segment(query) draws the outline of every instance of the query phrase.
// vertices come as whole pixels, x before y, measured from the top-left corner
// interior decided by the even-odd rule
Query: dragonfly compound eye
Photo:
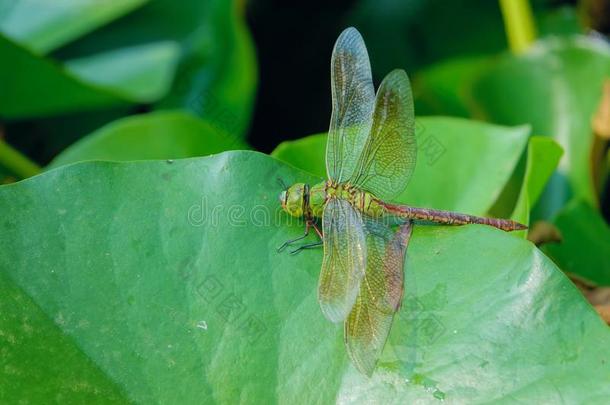
[[[297,183],[288,188],[284,196],[283,205],[284,210],[292,216],[299,217],[303,215],[304,183]]]

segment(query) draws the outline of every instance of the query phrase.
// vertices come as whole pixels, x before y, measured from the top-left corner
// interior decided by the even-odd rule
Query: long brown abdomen
[[[512,220],[481,217],[449,211],[421,208],[414,207],[403,205],[397,205],[380,202],[388,214],[398,216],[404,218],[426,221],[442,224],[451,225],[482,224],[492,226],[505,231],[511,231],[527,229],[527,226]]]

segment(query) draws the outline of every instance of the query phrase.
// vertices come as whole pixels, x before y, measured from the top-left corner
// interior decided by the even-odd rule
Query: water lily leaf
[[[271,155],[278,159],[290,164],[297,168],[307,171],[321,178],[326,178],[325,154],[327,139],[327,133],[323,133],[305,137],[297,140],[283,142],[275,148]]]
[[[464,117],[470,117],[471,113],[468,103],[468,99],[473,82],[477,77],[491,62],[488,57],[456,57],[433,65],[417,74],[414,80],[416,110],[420,115],[437,114]]]
[[[523,224],[529,224],[530,214],[531,209],[538,200],[544,188],[556,167],[563,153],[561,146],[551,138],[545,137],[535,136],[530,138],[527,153],[527,160],[524,178],[519,196],[511,218]]]
[[[562,209],[553,222],[559,230],[562,239],[560,243],[550,243],[544,246],[544,250],[558,265],[562,270],[575,274],[589,281],[599,285],[610,285],[610,229],[598,211],[585,201],[579,200],[573,200]]]
[[[191,0],[181,2],[180,8],[170,0],[156,0],[149,2],[128,15],[96,30],[93,34],[73,40],[66,46],[54,53],[54,57],[66,64],[59,66],[54,62],[27,51],[24,46],[6,38],[0,38],[0,58],[12,63],[0,65],[0,80],[6,83],[0,103],[0,114],[10,119],[20,119],[110,108],[131,103],[154,103],[154,109],[185,109],[199,115],[229,135],[243,137],[250,120],[256,87],[257,77],[254,49],[244,21],[244,10],[240,1],[215,0],[206,2]],[[15,76],[15,69],[21,72]]]
[[[0,64],[0,80],[3,84],[2,89],[3,97],[0,97],[0,113],[8,118],[21,118],[59,113],[77,109],[83,110],[118,105],[127,102],[109,91],[84,84],[78,78],[71,75],[51,61],[34,55],[8,38],[0,34],[0,59],[11,62]],[[19,70],[20,74],[15,74],[15,70]]]
[[[530,130],[527,126],[509,128],[456,118],[444,117],[421,117],[417,119],[416,130],[418,149],[417,165],[412,178],[406,190],[396,200],[411,205],[457,210],[472,214],[485,214],[500,194],[504,186],[510,177],[525,147]],[[324,136],[317,135],[301,140],[284,142],[271,154],[297,167],[322,177],[326,177],[324,160],[326,144]]]
[[[247,145],[239,138],[232,138],[206,122],[188,113],[181,111],[173,112],[155,112],[148,114],[124,118],[107,125],[83,138],[68,148],[55,158],[48,168],[52,168],[67,164],[85,160],[112,160],[116,161],[156,159],[173,159],[198,156],[203,156],[233,149],[245,149]]]
[[[168,96],[159,103],[159,108],[184,108],[206,119],[232,136],[243,136],[249,124],[253,107],[258,74],[253,43],[245,24],[243,4],[240,0],[214,0],[206,3],[203,15],[205,19],[200,24],[208,27],[203,30],[197,25],[193,34],[188,40],[188,45],[174,86]],[[188,0],[192,3],[201,4],[199,0]],[[174,2],[168,2],[168,7],[174,8]]]
[[[185,109],[203,118],[232,136],[244,136],[251,116],[257,82],[257,70],[253,43],[244,21],[244,3],[239,0],[212,0],[208,1],[192,0],[182,0],[178,8],[173,0],[154,0],[125,17],[97,30],[94,35],[84,37],[62,50],[61,56],[66,59],[76,58],[91,54],[92,50],[100,52],[104,50],[145,44],[158,41],[162,38],[180,43],[182,47],[181,59],[170,92],[153,107],[160,109]]]
[[[36,53],[45,54],[109,22],[126,14],[148,2],[150,0],[113,0],[101,2],[97,0],[61,1],[50,2],[35,0],[0,0],[0,31]]]
[[[2,272],[0,272],[0,331],[0,343],[3,348],[0,364],[4,369],[0,374],[5,382],[10,380],[10,384],[3,384],[0,388],[0,400],[5,403],[21,400],[36,403],[44,403],[55,397],[63,401],[84,403],[97,402],[117,402],[124,398],[122,390],[100,370],[54,322],[43,310]]]
[[[119,49],[84,58],[67,61],[66,68],[73,74],[81,79],[101,87],[109,89],[127,99],[143,102],[152,102],[157,100],[169,91],[180,53],[180,49],[177,43],[170,41],[161,42]]]
[[[124,105],[128,103],[147,102],[158,98],[167,92],[178,54],[176,47],[170,43],[163,43],[117,51],[83,60],[74,61],[66,66],[61,66],[50,60],[33,54],[16,43],[0,34],[0,59],[11,62],[0,64],[0,79],[3,83],[2,91],[3,95],[0,99],[0,113],[10,119],[19,119],[116,106]],[[114,65],[112,69],[108,69],[108,64]]]
[[[34,368],[42,383],[30,382],[36,389],[16,391],[2,384],[0,398],[12,402],[61,397],[65,403],[84,398],[82,391],[118,394],[126,402],[206,403],[251,401],[259,403],[292,402],[316,403],[343,402],[407,403],[443,400],[450,402],[603,402],[610,394],[610,331],[567,278],[531,243],[484,226],[449,227],[416,226],[408,251],[405,282],[406,294],[379,365],[371,380],[362,376],[350,365],[342,343],[342,328],[325,320],[317,303],[317,279],[322,255],[318,249],[294,256],[274,251],[281,242],[302,232],[302,226],[278,212],[276,178],[313,182],[318,179],[265,155],[251,152],[231,152],[211,157],[182,160],[115,163],[87,162],[64,166],[19,183],[0,187],[0,244],[0,273],[14,293],[0,295],[0,306],[7,309],[17,299],[30,298],[32,305],[18,305],[22,311],[0,311],[0,322],[20,331],[18,335],[56,328],[43,349],[33,350],[24,344],[4,344],[0,364],[0,379],[9,380],[11,371]],[[66,366],[85,371],[70,391],[52,375],[57,354],[71,351],[73,358]],[[97,374],[81,361],[84,357],[99,369]]]

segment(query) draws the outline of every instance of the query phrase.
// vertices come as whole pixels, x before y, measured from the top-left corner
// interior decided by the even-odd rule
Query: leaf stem
[[[500,0],[500,6],[504,21],[505,29],[510,48],[513,53],[518,54],[526,51],[536,38],[536,31],[532,11],[528,0]]]
[[[27,178],[35,175],[41,172],[41,168],[7,143],[0,136],[0,164],[21,178]]]

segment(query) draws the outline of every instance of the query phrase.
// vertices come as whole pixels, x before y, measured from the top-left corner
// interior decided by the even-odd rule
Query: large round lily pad
[[[610,394],[610,332],[568,279],[540,251],[527,241],[484,226],[448,227],[416,226],[406,260],[406,294],[378,368],[371,379],[361,376],[349,363],[342,343],[342,328],[323,319],[315,297],[322,252],[314,250],[295,256],[275,252],[278,244],[303,232],[301,225],[278,212],[276,179],[311,181],[320,180],[261,154],[242,151],[186,160],[125,163],[86,162],[62,167],[18,183],[0,187],[0,241],[3,248],[0,266],[3,293],[0,297],[0,380],[12,382],[0,385],[0,402],[60,400],[66,402],[84,400],[189,403],[327,403],[332,402],[433,403],[442,399],[451,403],[496,402],[604,402]],[[37,376],[33,390],[31,376]]]

